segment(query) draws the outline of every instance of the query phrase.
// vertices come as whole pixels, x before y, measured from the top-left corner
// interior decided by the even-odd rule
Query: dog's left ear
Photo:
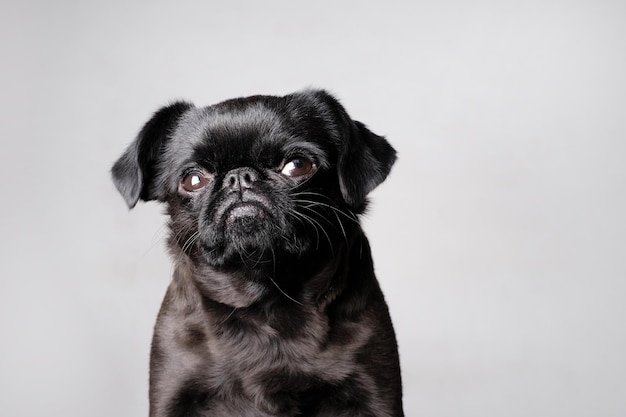
[[[140,199],[144,201],[155,200],[161,200],[165,198],[163,186],[157,178],[157,168],[161,156],[166,144],[170,139],[174,129],[180,117],[194,105],[183,102],[176,102],[157,111],[154,115],[144,126],[135,140],[113,166],[111,173],[114,184],[127,203],[128,207],[132,209]]]
[[[360,212],[366,207],[366,195],[386,179],[396,159],[396,152],[384,137],[371,132],[363,123],[353,120],[335,97],[323,90],[304,92],[313,95],[315,104],[319,105],[320,99],[325,105],[327,115],[329,109],[335,120],[331,123],[336,125],[339,131],[339,149],[337,167],[340,189],[343,197],[347,204],[356,212]]]
[[[367,194],[385,180],[396,160],[396,151],[385,138],[372,132],[362,122],[350,120],[350,136],[346,145],[339,154],[338,167],[338,172],[341,191],[345,201],[356,211],[360,211],[366,203]]]

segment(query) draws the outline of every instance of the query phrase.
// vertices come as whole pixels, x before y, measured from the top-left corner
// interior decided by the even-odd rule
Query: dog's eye
[[[183,189],[188,192],[193,192],[201,189],[207,186],[210,181],[208,177],[199,172],[191,172],[184,177],[181,183]]]
[[[310,161],[306,159],[302,158],[295,158],[286,163],[283,168],[281,172],[284,175],[290,177],[298,177],[306,175],[310,173],[314,169],[315,165]]]

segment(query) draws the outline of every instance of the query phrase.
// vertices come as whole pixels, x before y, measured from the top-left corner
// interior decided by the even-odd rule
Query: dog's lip
[[[251,193],[247,192],[243,196],[233,194],[226,199],[216,211],[214,217],[214,221],[217,222],[223,221],[229,218],[235,209],[234,217],[243,217],[249,215],[259,215],[260,212],[263,216],[275,216],[274,210],[267,199],[255,193]]]
[[[246,202],[244,203],[234,204],[227,212],[229,218],[234,217],[255,216],[260,214],[264,212],[264,211],[258,204]]]
[[[241,202],[233,204],[227,208],[224,214],[224,218],[227,225],[231,224],[237,219],[248,217],[265,218],[269,216],[270,214],[266,208],[261,204],[257,202],[249,202]]]

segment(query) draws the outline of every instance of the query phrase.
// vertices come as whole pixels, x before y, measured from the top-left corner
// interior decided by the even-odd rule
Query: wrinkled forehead
[[[314,157],[323,165],[327,165],[329,156],[326,148],[325,133],[320,129],[313,131],[308,127],[306,118],[292,115],[286,110],[268,107],[264,103],[254,102],[246,105],[232,106],[216,106],[204,108],[193,108],[183,115],[168,147],[168,155],[166,159],[169,163],[171,169],[177,169],[186,164],[202,162],[222,172],[238,167],[259,164],[269,165],[279,162],[274,160],[290,154],[309,155]]]

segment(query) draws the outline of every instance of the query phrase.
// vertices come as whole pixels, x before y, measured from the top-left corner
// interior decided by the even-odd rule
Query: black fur
[[[175,263],[174,274],[155,326],[151,357],[150,388],[150,417],[201,416],[402,416],[402,394],[396,340],[384,298],[375,277],[369,246],[356,217],[367,208],[367,194],[387,177],[397,156],[387,141],[351,119],[337,100],[326,92],[314,90],[281,97],[259,96],[236,99],[200,109],[188,103],[175,103],[158,111],[112,168],[113,181],[131,209],[140,200],[166,202],[170,221],[169,248]]]

